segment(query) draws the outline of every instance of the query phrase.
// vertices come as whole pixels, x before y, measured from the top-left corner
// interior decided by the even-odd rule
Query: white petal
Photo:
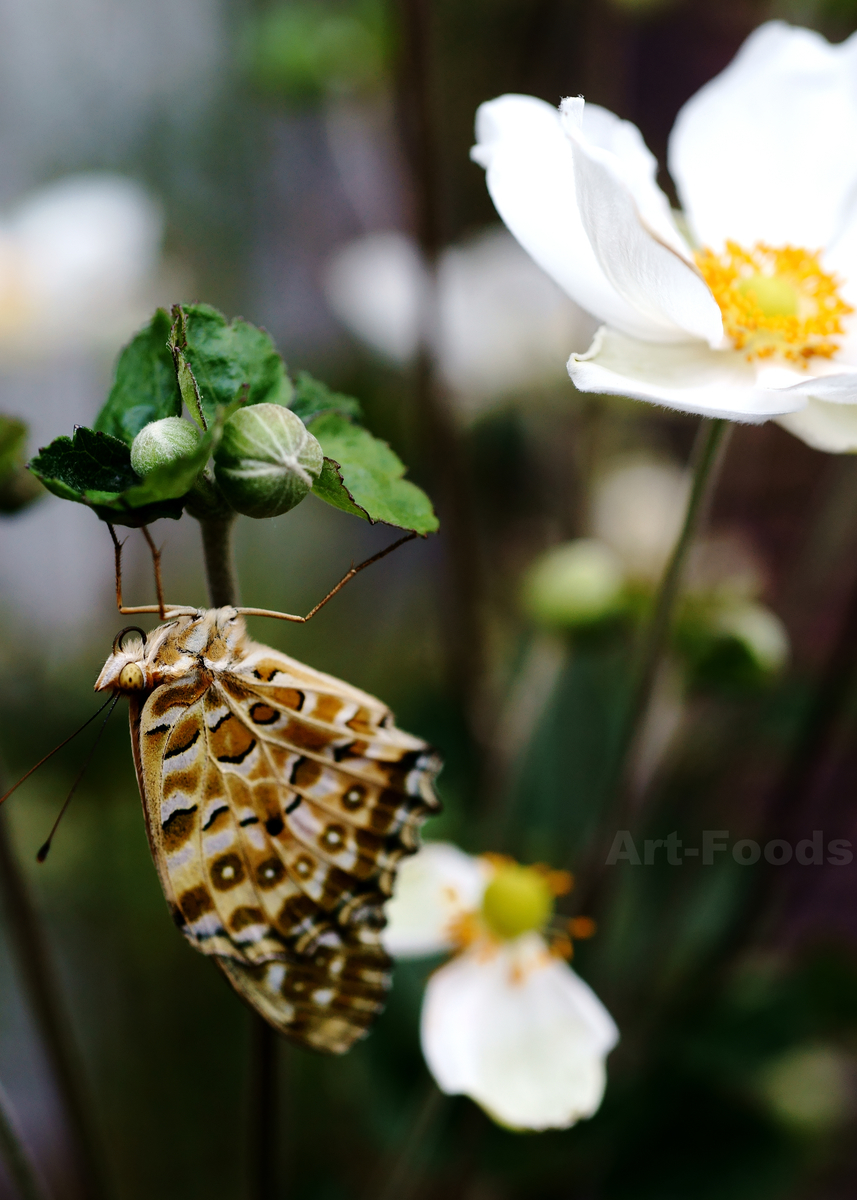
[[[564,133],[557,110],[542,101],[527,96],[507,95],[481,105],[476,117],[476,143],[471,156],[486,169],[488,189],[504,223],[537,263],[585,310],[634,336],[661,340],[682,339],[682,331],[648,315],[620,295],[604,274],[584,229],[576,201],[574,161],[571,144]],[[635,179],[641,175],[639,155],[632,147],[628,154]],[[593,127],[593,137],[600,131]]]
[[[840,45],[831,46],[817,33],[772,21],[753,32],[730,65],[689,100],[679,114],[670,139],[669,166],[691,226],[702,243],[719,249],[727,237],[747,246],[760,239],[775,245],[790,243],[816,250],[834,242],[857,198],[857,68],[857,34]]]
[[[857,453],[857,404],[834,403],[811,398],[802,410],[779,418],[778,423],[815,449],[831,453]]]
[[[521,1129],[564,1128],[593,1113],[601,1102],[605,1084],[605,1058],[619,1037],[614,1022],[592,991],[563,961],[551,956],[541,937],[531,934],[498,948],[482,942],[435,973],[428,984],[423,1008],[421,1033],[424,1056],[440,1088],[449,1094],[467,1094],[502,1124]]]
[[[777,390],[758,387],[755,369],[742,353],[711,349],[701,342],[678,345],[660,345],[639,341],[602,326],[586,356],[572,355],[568,364],[569,374],[580,391],[622,395],[644,400],[689,413],[755,423],[802,408],[805,398],[790,388]]]
[[[451,930],[455,922],[467,913],[479,909],[490,871],[484,861],[467,854],[449,843],[428,843],[413,856],[402,861],[398,871],[393,898],[385,907],[388,924],[383,932],[383,942],[388,953],[397,957],[417,957],[452,949]]]
[[[791,395],[800,395],[838,405],[857,405],[857,372],[840,370],[816,376],[806,376],[791,384],[787,390]]]
[[[682,332],[716,345],[723,339],[722,315],[713,295],[695,267],[688,260],[688,254],[669,216],[665,201],[659,204],[654,183],[640,170],[638,158],[633,159],[631,169],[616,154],[591,142],[582,129],[582,100],[564,101],[561,109],[564,128],[573,146],[576,193],[581,220],[601,269],[617,291],[634,309],[645,314],[660,332],[659,341],[680,341]]]

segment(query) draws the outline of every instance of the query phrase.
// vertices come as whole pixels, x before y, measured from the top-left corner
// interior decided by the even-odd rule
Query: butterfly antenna
[[[42,765],[83,731],[90,723],[96,719],[113,698],[112,696],[107,698],[103,705],[67,738],[52,749],[20,778],[0,799],[0,805],[8,798]]]
[[[150,550],[152,558],[157,599],[160,619],[165,620],[165,609],[161,573],[161,551],[155,544],[147,526],[143,525],[141,530]]]
[[[37,861],[43,864],[48,854],[53,838],[74,794],[90,763],[109,719],[122,693],[118,692],[107,701],[110,706],[82,767],[78,773],[46,840],[37,853]]]
[[[385,557],[404,544],[419,536],[417,532],[411,532],[356,566],[353,565],[331,591],[304,616],[287,614],[271,610],[241,607],[236,610],[242,615],[270,617],[301,623],[307,622],[341,590],[356,574]]]

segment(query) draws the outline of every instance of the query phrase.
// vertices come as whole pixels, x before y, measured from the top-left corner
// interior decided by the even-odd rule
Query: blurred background
[[[306,629],[256,625],[254,635],[383,697],[407,728],[442,749],[444,811],[427,836],[579,870],[593,843],[637,624],[681,517],[697,420],[628,401],[575,394],[564,370],[569,352],[587,347],[594,325],[537,269],[498,224],[480,169],[468,160],[476,105],[506,91],[531,93],[553,103],[578,92],[635,122],[662,163],[676,111],[772,15],[842,38],[857,28],[856,0],[75,0],[0,0],[0,413],[28,423],[30,451],[96,416],[119,348],[157,305],[198,298],[268,328],[292,370],[305,368],[362,401],[372,430],[389,441],[438,505],[442,534],[409,545],[359,578]],[[497,1128],[467,1099],[449,1100],[423,1121],[427,1077],[417,1042],[420,996],[431,963],[398,966],[390,1005],[369,1038],[342,1061],[279,1045],[279,1196],[320,1200],[391,1195],[469,1200],[851,1197],[857,1188],[857,872],[854,867],[740,868],[727,856],[713,868],[615,868],[598,908],[599,933],[574,960],[623,1030],[602,1111],[569,1132],[522,1136]],[[634,766],[634,796],[647,837],[724,828],[737,837],[853,838],[857,751],[857,463],[817,453],[774,425],[736,428]],[[170,921],[148,853],[123,717],[114,717],[44,867],[34,857],[87,751],[82,740],[56,756],[2,813],[46,931],[59,994],[69,1014],[111,1197],[221,1200],[247,1195],[250,1016],[210,963],[188,949]],[[95,709],[91,686],[117,632],[108,531],[86,509],[44,495],[0,520],[0,774],[10,783]],[[275,522],[239,522],[239,565],[244,603],[302,613],[356,562],[392,537],[311,499]],[[29,1009],[19,957],[8,934],[0,937],[0,1076],[55,1197],[83,1197],[66,1123]],[[205,596],[197,525],[188,518],[156,524],[169,600],[202,604]],[[129,532],[125,598],[152,601],[151,566],[142,536]],[[419,316],[429,292],[436,318],[428,335]],[[16,1196],[0,1166],[0,1197]]]

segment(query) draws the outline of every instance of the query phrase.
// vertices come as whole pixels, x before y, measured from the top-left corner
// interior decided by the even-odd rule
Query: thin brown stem
[[[416,1160],[440,1113],[446,1098],[432,1079],[428,1082],[415,1110],[401,1147],[384,1178],[376,1183],[367,1195],[366,1200],[408,1200],[416,1186]]]
[[[0,1085],[0,1143],[3,1158],[20,1200],[48,1200],[48,1194],[21,1135],[13,1108],[5,1090]]]
[[[152,558],[159,615],[161,620],[165,620],[165,609],[161,573],[161,551],[155,544],[147,526],[143,525],[141,530],[150,550]]]
[[[83,1193],[87,1200],[106,1200],[109,1194],[102,1170],[82,1068],[68,1019],[62,1007],[60,989],[41,924],[9,838],[5,815],[0,813],[0,883],[8,930],[17,965],[60,1097],[75,1153]]]
[[[468,467],[456,423],[437,375],[434,350],[437,321],[437,261],[443,242],[441,212],[442,177],[433,64],[433,19],[438,7],[430,0],[392,0],[399,28],[400,55],[398,70],[399,116],[406,159],[410,167],[415,205],[415,233],[428,271],[429,283],[421,315],[419,345],[413,380],[413,404],[437,493],[448,583],[440,609],[446,652],[446,674],[471,718],[475,717],[483,669],[483,639],[480,619],[483,587]]]
[[[242,607],[236,609],[241,615],[268,617],[299,623],[304,623],[308,621],[338,593],[342,588],[362,570],[382,559],[402,545],[419,536],[416,532],[411,532],[376,554],[356,566],[352,566],[349,570],[328,594],[311,609],[309,613],[304,616],[288,614],[272,610]]]

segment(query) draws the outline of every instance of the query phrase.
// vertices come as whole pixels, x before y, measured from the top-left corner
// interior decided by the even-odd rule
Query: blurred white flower
[[[448,1094],[467,1094],[500,1124],[519,1129],[565,1128],[598,1110],[606,1083],[605,1059],[619,1037],[614,1022],[594,993],[571,969],[561,954],[570,952],[570,942],[565,932],[550,946],[543,936],[552,914],[554,896],[570,887],[570,877],[538,868],[526,868],[499,857],[471,857],[450,844],[428,844],[400,867],[394,898],[387,906],[388,924],[384,937],[388,952],[403,958],[453,950],[455,956],[429,978],[420,1022],[424,1057],[440,1088]],[[592,924],[581,920],[568,923],[573,936],[588,936]]]
[[[404,365],[414,357],[428,321],[434,327],[433,340],[442,377],[463,413],[473,416],[497,398],[562,379],[561,364],[571,346],[586,348],[596,324],[538,269],[510,235],[501,229],[489,229],[467,242],[444,250],[437,268],[437,302],[433,320],[429,276],[415,243],[403,234],[393,232],[369,234],[342,248],[330,261],[324,278],[328,304],[345,325],[368,345],[397,364]]]
[[[576,302],[603,322],[587,354],[571,354],[568,371],[579,390],[626,395],[692,413],[757,423],[775,417],[811,445],[830,451],[857,450],[857,204],[857,92],[853,84],[857,58],[857,35],[834,47],[816,33],[770,21],[752,34],[729,67],[692,97],[680,112],[670,139],[669,163],[694,245],[684,238],[655,179],[658,165],[634,125],[579,97],[565,100],[558,111],[534,97],[506,95],[479,107],[473,158],[486,169],[488,187],[503,221],[535,260]]]
[[[164,222],[160,206],[142,186],[121,176],[92,173],[66,177],[29,195],[0,224],[0,355],[8,360],[70,347],[84,349],[101,346],[115,348],[147,315],[159,266]]]
[[[654,582],[660,578],[677,540],[686,511],[690,487],[689,472],[668,461],[637,457],[611,464],[595,481],[590,499],[590,530],[593,536],[610,546],[621,559],[631,579]]]

